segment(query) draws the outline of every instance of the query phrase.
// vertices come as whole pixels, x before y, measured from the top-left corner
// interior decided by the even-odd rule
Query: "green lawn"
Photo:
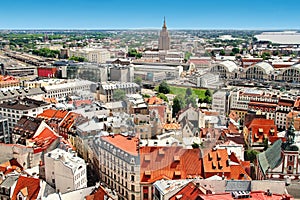
[[[181,94],[185,95],[186,89],[188,89],[184,87],[180,87],[170,86],[171,93],[177,95]],[[205,97],[205,93],[206,89],[198,89],[192,88],[193,93],[198,96],[199,99],[204,99]]]

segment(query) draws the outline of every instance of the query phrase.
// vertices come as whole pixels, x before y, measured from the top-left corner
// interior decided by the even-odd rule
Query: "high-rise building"
[[[170,48],[170,39],[169,34],[167,30],[166,21],[164,17],[164,21],[162,29],[160,32],[159,43],[159,50],[169,50]]]

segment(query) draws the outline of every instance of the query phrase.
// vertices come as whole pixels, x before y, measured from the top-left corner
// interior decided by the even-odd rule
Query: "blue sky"
[[[0,23],[0,29],[102,29],[151,28],[161,28],[164,16],[166,16],[168,29],[300,29],[300,16],[299,12],[300,4],[300,0],[179,0],[137,0],[133,1],[127,0],[111,0],[107,1],[101,0],[1,0]]]

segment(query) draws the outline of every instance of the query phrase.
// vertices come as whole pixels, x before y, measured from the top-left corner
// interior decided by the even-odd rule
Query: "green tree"
[[[192,54],[189,52],[185,52],[185,54],[184,61],[187,62],[190,58]]]
[[[211,97],[207,96],[206,95],[203,101],[205,103],[211,104],[212,100]]]
[[[240,49],[236,47],[235,46],[232,50],[232,53],[234,53],[234,55],[240,53]]]
[[[197,97],[197,96],[193,94],[194,95],[191,95],[185,98],[186,100],[186,105],[190,105],[190,103],[192,107],[197,108],[197,106],[198,106],[196,101]]]
[[[222,49],[220,52],[221,57],[222,56],[225,56],[225,51]]]
[[[208,88],[205,92],[205,96],[211,97],[212,95],[210,90]]]
[[[270,59],[270,55],[271,56],[269,52],[263,52],[261,56],[263,59],[263,60],[267,60]]]
[[[113,94],[114,94],[114,98],[112,98],[116,101],[120,101],[125,99],[126,94],[124,90],[118,89],[116,90],[115,90]]]
[[[250,161],[252,163],[255,161],[257,153],[258,155],[259,153],[259,152],[255,150],[246,150],[244,153],[244,154],[245,161]]]
[[[128,52],[128,56],[130,57],[141,58],[142,56],[142,55],[139,51],[138,53],[136,49],[130,49]]]
[[[168,102],[168,99],[166,95],[162,93],[160,93],[156,96],[159,98],[165,101],[166,102]]]
[[[161,93],[166,94],[170,93],[170,86],[164,81],[161,83],[160,84],[158,88],[158,92]]]
[[[134,80],[134,82],[140,86],[141,86],[142,80],[142,78],[138,76],[138,78],[137,76]]]
[[[177,95],[173,100],[173,104],[172,109],[173,107],[173,112],[172,114],[174,118],[180,110],[186,107],[186,102],[184,97],[181,93],[180,95]]]
[[[79,62],[85,62],[88,60],[86,58],[73,56],[69,58],[69,60],[73,60]]]
[[[186,91],[185,96],[186,98],[192,95],[193,93],[193,92],[191,88],[187,88]]]

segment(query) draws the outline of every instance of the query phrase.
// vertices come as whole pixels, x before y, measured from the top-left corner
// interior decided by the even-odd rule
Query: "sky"
[[[300,29],[300,15],[299,11],[300,5],[300,0],[146,0],[136,0],[134,1],[128,0],[30,0],[1,0],[0,23],[0,29],[147,29],[151,28],[158,29],[162,27],[164,15],[166,19],[168,29],[263,29],[267,30],[274,29]]]

